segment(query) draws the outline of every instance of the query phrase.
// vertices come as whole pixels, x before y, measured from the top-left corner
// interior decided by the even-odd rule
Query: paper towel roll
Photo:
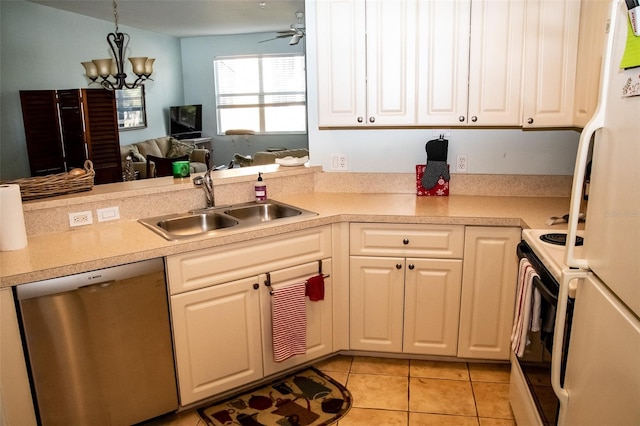
[[[26,230],[22,205],[22,200],[19,185],[11,184],[6,185],[4,184],[0,186],[0,251],[20,250],[27,246],[27,241]]]

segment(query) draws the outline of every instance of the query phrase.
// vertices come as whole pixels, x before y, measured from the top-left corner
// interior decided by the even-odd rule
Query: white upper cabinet
[[[396,1],[380,0],[367,0],[366,5],[367,49],[367,125],[415,125],[415,102],[416,84],[415,61],[417,15],[416,17],[417,4],[415,0]]]
[[[415,124],[415,71],[416,5],[415,0],[399,1],[368,0],[364,1],[333,0],[317,2],[317,34],[319,127],[370,126],[398,126]]]
[[[575,91],[574,125],[578,127],[584,127],[595,111],[598,100],[603,49],[606,36],[606,23],[608,16],[609,0],[591,0],[582,2],[580,14],[580,23]]]
[[[467,119],[468,80],[469,64],[469,33],[471,4],[470,0],[448,1],[419,0],[418,7],[417,65],[418,73],[418,114],[417,125],[464,125]]]
[[[376,127],[477,126],[574,127],[574,115],[587,116],[593,102],[593,88],[598,75],[579,76],[580,87],[576,90],[576,69],[581,6],[579,0],[402,0],[323,0],[316,2],[319,127]],[[588,47],[592,43],[584,30],[583,55],[590,71],[598,58]],[[600,17],[589,18],[589,22],[599,23]],[[600,7],[589,3],[588,8]]]
[[[471,7],[471,30],[469,58],[469,70],[468,124],[480,126],[519,126],[522,118],[522,79],[525,6],[524,1],[496,0],[473,0]]]
[[[522,127],[571,127],[573,122],[575,80],[580,12],[580,2],[576,0],[527,0],[526,6],[523,117]]]
[[[366,116],[366,58],[365,5],[364,1],[335,0],[316,2],[317,12],[317,62],[319,126],[351,126],[364,125]]]

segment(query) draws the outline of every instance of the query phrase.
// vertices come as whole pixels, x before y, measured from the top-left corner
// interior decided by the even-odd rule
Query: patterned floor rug
[[[352,404],[352,398],[350,392],[338,382],[315,368],[311,367],[272,383],[210,406],[198,409],[198,413],[207,425],[216,426],[236,425],[249,426],[316,426],[333,424],[348,412]]]

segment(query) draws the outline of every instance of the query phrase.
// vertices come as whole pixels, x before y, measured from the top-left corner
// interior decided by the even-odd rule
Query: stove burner
[[[567,233],[547,233],[549,234],[544,234],[539,237],[542,241],[550,244],[557,245],[562,245],[562,246],[566,245]],[[576,246],[582,246],[584,242],[583,238],[579,236],[576,236]]]

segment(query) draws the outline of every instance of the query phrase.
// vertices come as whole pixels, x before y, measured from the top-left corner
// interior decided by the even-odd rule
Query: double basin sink
[[[292,218],[298,218],[318,215],[313,212],[272,200],[261,202],[251,202],[228,206],[213,207],[189,212],[153,217],[139,220],[139,222],[168,240],[176,240],[207,235],[215,235],[221,231],[259,225]]]

